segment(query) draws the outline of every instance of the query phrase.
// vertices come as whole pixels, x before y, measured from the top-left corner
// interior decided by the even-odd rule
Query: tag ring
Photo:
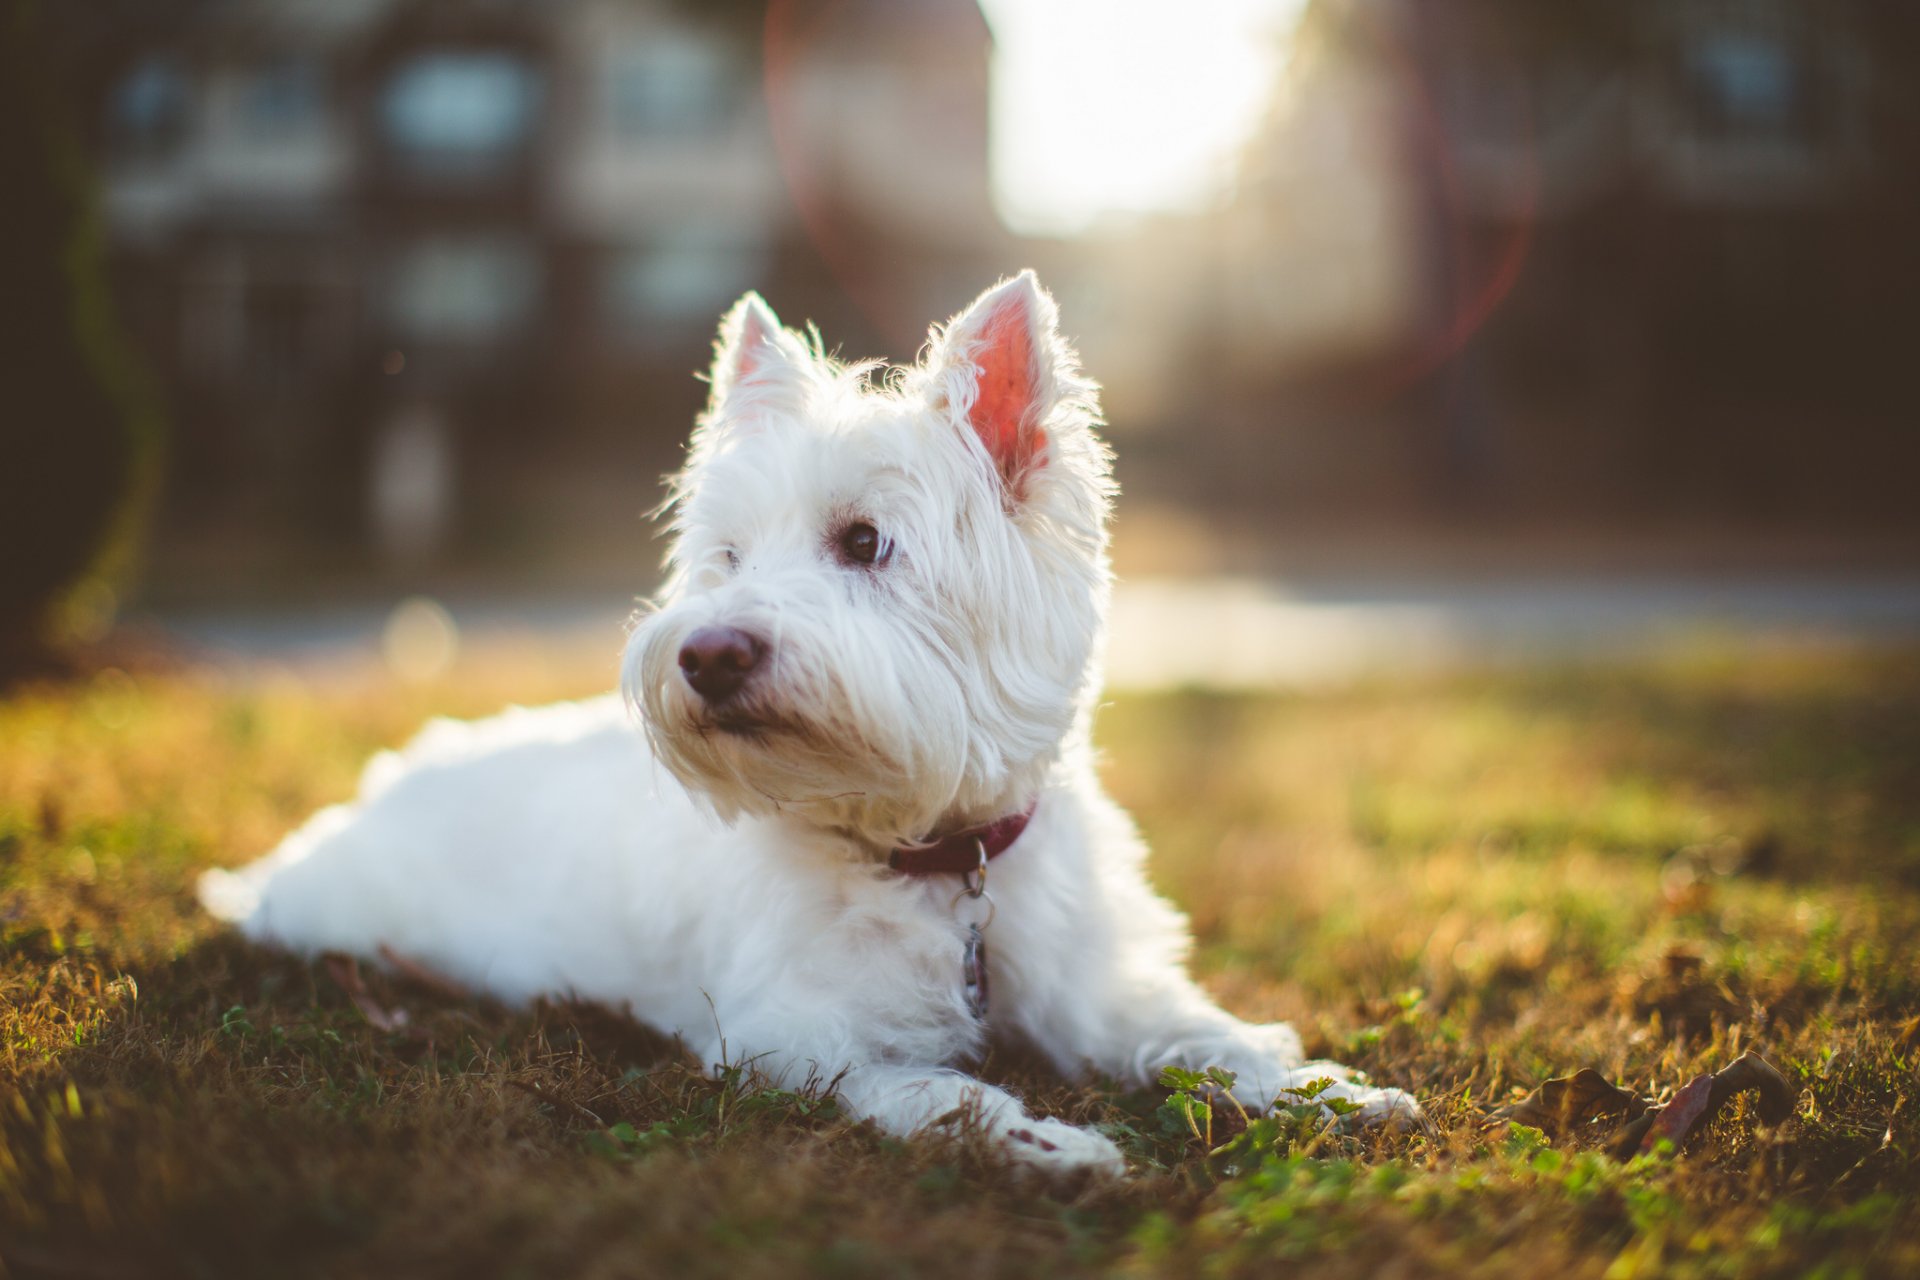
[[[997,905],[992,897],[982,889],[976,892],[964,887],[954,896],[951,907],[956,913],[962,899],[971,899],[984,901],[987,910],[985,919],[975,923],[971,926],[983,932],[991,925],[997,912]]]
[[[986,894],[989,857],[982,839],[975,837],[974,842],[978,860],[976,869],[962,873],[963,879],[963,893],[970,897],[977,899]]]
[[[957,912],[961,899],[984,900],[987,908],[986,919],[979,922],[973,927],[983,930],[992,924],[998,907],[987,890],[987,870],[989,857],[982,840],[976,837],[975,844],[978,855],[978,865],[976,869],[963,873],[963,886],[955,895],[949,907]]]

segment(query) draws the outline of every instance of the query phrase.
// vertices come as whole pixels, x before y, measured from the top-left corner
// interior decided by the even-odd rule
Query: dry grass
[[[1160,1095],[1067,1087],[1016,1061],[993,1065],[1052,1112],[1109,1126],[1139,1165],[1127,1186],[1052,1193],[1021,1185],[964,1140],[902,1144],[845,1121],[828,1101],[699,1077],[660,1039],[593,1009],[499,1010],[370,976],[375,997],[412,1015],[408,1032],[376,1031],[324,971],[239,946],[195,912],[188,887],[201,866],[245,861],[313,807],[344,795],[368,750],[403,739],[424,717],[588,691],[602,676],[534,654],[492,654],[431,689],[398,687],[370,672],[229,678],[193,666],[122,671],[18,691],[0,705],[0,1275],[1066,1275],[1089,1273],[1264,1275],[1295,1261],[1330,1275],[1914,1274],[1920,1254],[1920,655],[1691,661],[1663,667],[1378,687],[1308,697],[1123,699],[1104,714],[1106,775],[1154,842],[1158,882],[1193,912],[1207,980],[1242,1013],[1295,1019],[1316,1052],[1348,1059],[1428,1099],[1442,1130],[1432,1141],[1289,1133],[1259,1164],[1227,1177],[1160,1111]],[[1801,1090],[1795,1117],[1766,1132],[1737,1104],[1685,1157],[1625,1163],[1482,1129],[1482,1109],[1583,1064],[1645,1091],[1669,1090],[1754,1047]]]

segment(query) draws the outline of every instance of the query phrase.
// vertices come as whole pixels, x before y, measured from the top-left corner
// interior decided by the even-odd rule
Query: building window
[[[530,140],[542,97],[542,82],[536,70],[510,53],[438,53],[419,56],[399,69],[388,83],[381,102],[382,127],[389,144],[408,166],[429,171],[469,172],[490,170],[511,159]]]
[[[737,100],[738,72],[723,45],[688,37],[657,38],[622,50],[611,57],[607,75],[608,108],[614,132],[624,139],[641,140],[666,135],[695,135],[719,129],[730,117]]]
[[[691,226],[647,244],[619,248],[609,256],[602,279],[601,298],[610,328],[630,339],[670,342],[709,325],[716,314],[762,275],[766,256],[762,246]]]
[[[389,280],[388,307],[390,320],[398,335],[407,339],[464,343],[481,342],[507,336],[524,328],[535,310],[541,285],[540,265],[529,244],[506,236],[454,237],[434,236],[409,247],[397,259]]]
[[[190,105],[190,85],[182,69],[174,59],[161,55],[143,59],[120,81],[111,94],[108,111],[108,130],[113,148],[124,154],[160,155],[174,150],[185,137]]]
[[[1731,32],[1717,32],[1694,43],[1687,51],[1684,73],[1686,92],[1702,135],[1717,138],[1787,138],[1808,132],[1808,93],[1802,62],[1781,39]]]
[[[266,141],[302,136],[317,131],[323,122],[324,88],[320,70],[312,61],[291,57],[251,68],[239,77],[235,100],[235,118],[241,132],[250,138]]]

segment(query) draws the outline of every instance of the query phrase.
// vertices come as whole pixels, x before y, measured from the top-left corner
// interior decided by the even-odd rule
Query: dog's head
[[[669,580],[628,641],[623,685],[665,767],[722,815],[785,813],[886,846],[924,837],[942,824],[995,818],[1029,801],[1096,694],[1109,585],[1105,525],[1112,489],[1108,452],[1094,433],[1098,402],[1058,329],[1052,300],[1029,272],[991,289],[931,339],[918,365],[878,376],[876,365],[840,366],[784,328],[755,294],[742,298],[721,323],[709,407],[694,432],[687,466],[674,482]]]

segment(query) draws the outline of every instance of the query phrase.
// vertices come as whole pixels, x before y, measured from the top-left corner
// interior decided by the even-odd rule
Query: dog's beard
[[[724,821],[744,815],[788,815],[886,847],[920,838],[935,827],[964,786],[970,748],[964,697],[949,673],[909,645],[884,652],[885,640],[859,636],[805,634],[791,624],[774,628],[759,620],[761,632],[774,637],[765,661],[748,686],[716,708],[690,690],[678,666],[679,647],[701,619],[671,609],[642,620],[628,642],[623,683],[628,702],[639,713],[656,758],[691,792],[703,798]]]

